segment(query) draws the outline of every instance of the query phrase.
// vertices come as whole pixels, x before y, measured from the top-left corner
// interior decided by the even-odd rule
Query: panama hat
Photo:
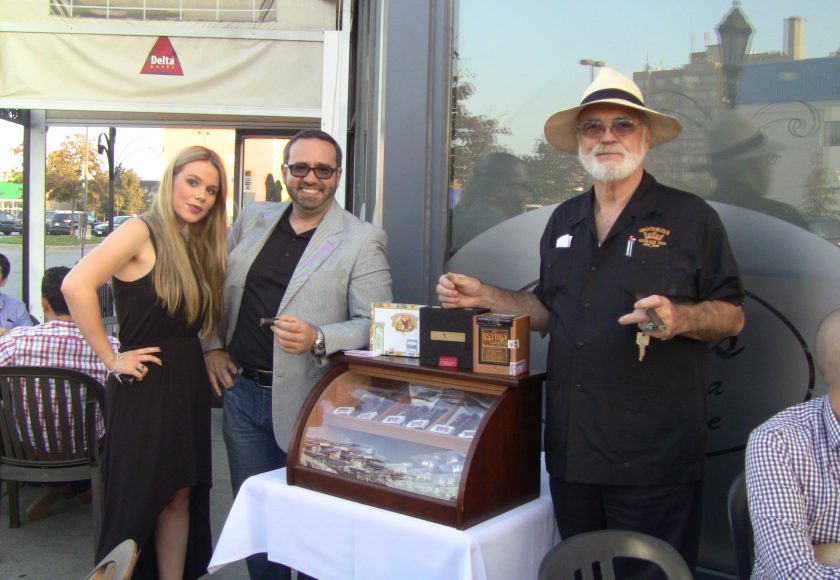
[[[640,90],[634,82],[615,70],[608,68],[602,68],[598,75],[585,91],[581,99],[580,105],[553,114],[545,124],[545,135],[549,143],[559,150],[574,154],[578,154],[577,119],[582,110],[594,104],[605,103],[617,105],[637,110],[645,114],[650,130],[651,137],[650,148],[661,145],[677,137],[682,132],[682,125],[678,119],[672,116],[660,113],[646,107]]]
[[[724,111],[716,118],[711,127],[708,136],[708,156],[710,164],[733,162],[750,159],[755,159],[776,154],[785,149],[783,145],[771,140],[750,120],[733,111]]]

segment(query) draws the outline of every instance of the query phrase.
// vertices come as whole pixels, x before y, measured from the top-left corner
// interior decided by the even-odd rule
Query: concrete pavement
[[[10,579],[15,578],[31,580],[79,580],[88,575],[95,565],[92,526],[91,505],[81,505],[76,499],[62,499],[52,507],[48,518],[34,522],[26,521],[25,507],[40,493],[40,488],[28,487],[21,488],[21,509],[22,527],[12,530],[8,526],[8,503],[4,485],[0,510],[0,578]],[[211,521],[214,543],[219,535],[232,502],[226,455],[221,432],[221,409],[212,409],[213,487],[211,491]],[[248,576],[244,562],[237,562],[206,578],[213,580],[247,580]]]

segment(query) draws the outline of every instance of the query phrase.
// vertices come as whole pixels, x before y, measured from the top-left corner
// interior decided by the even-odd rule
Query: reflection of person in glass
[[[521,213],[529,194],[527,167],[522,160],[511,154],[500,152],[494,152],[486,155],[477,163],[474,174],[465,186],[458,205],[453,211],[452,224],[452,250],[459,249],[473,238],[495,225]]]
[[[807,229],[806,221],[792,205],[766,197],[771,180],[772,166],[778,159],[783,146],[771,140],[750,121],[734,111],[724,111],[711,126],[708,137],[708,169],[717,181],[717,188],[708,199],[742,207],[769,215]]]

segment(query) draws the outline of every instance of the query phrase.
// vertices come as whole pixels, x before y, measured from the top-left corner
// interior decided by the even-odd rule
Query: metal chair
[[[94,546],[98,542],[101,526],[103,496],[102,491],[100,448],[96,433],[97,409],[101,410],[102,421],[105,415],[103,385],[87,375],[73,370],[51,367],[0,367],[0,480],[7,484],[10,528],[20,527],[18,482],[32,482],[47,483],[91,480],[94,532]]]
[[[600,577],[604,580],[616,580],[613,559],[618,558],[631,558],[650,562],[659,566],[668,580],[692,580],[692,575],[682,557],[672,546],[657,538],[637,532],[621,530],[605,530],[580,534],[563,541],[549,551],[540,564],[538,575],[539,580],[592,580],[597,577],[594,572],[596,568],[600,570]]]
[[[137,543],[132,539],[127,539],[119,544],[100,561],[89,575],[84,580],[127,580],[131,578],[137,560],[139,556],[139,548]]]
[[[751,576],[754,557],[754,536],[749,513],[746,489],[745,475],[742,471],[733,481],[730,486],[727,499],[729,524],[731,537],[735,551],[737,570],[737,575],[740,580],[748,580]]]

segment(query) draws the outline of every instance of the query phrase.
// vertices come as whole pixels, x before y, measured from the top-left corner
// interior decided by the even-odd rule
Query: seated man
[[[66,267],[54,267],[46,270],[42,282],[42,305],[45,315],[46,323],[31,327],[17,326],[0,338],[0,366],[35,366],[68,368],[84,373],[105,384],[107,369],[93,351],[70,316],[69,310],[60,289],[63,279],[70,269]],[[77,489],[71,485],[47,486],[41,495],[26,509],[29,520],[35,520],[47,517],[49,507],[62,497],[76,495]],[[104,429],[100,419],[97,425],[97,433],[102,436]],[[112,346],[116,349],[119,345],[117,339],[111,337]]]
[[[752,578],[840,578],[840,441],[840,310],[835,310],[823,320],[817,330],[815,350],[816,363],[828,387],[828,395],[786,409],[755,429],[749,439],[746,456],[746,475],[749,508],[755,537],[755,565]]]

